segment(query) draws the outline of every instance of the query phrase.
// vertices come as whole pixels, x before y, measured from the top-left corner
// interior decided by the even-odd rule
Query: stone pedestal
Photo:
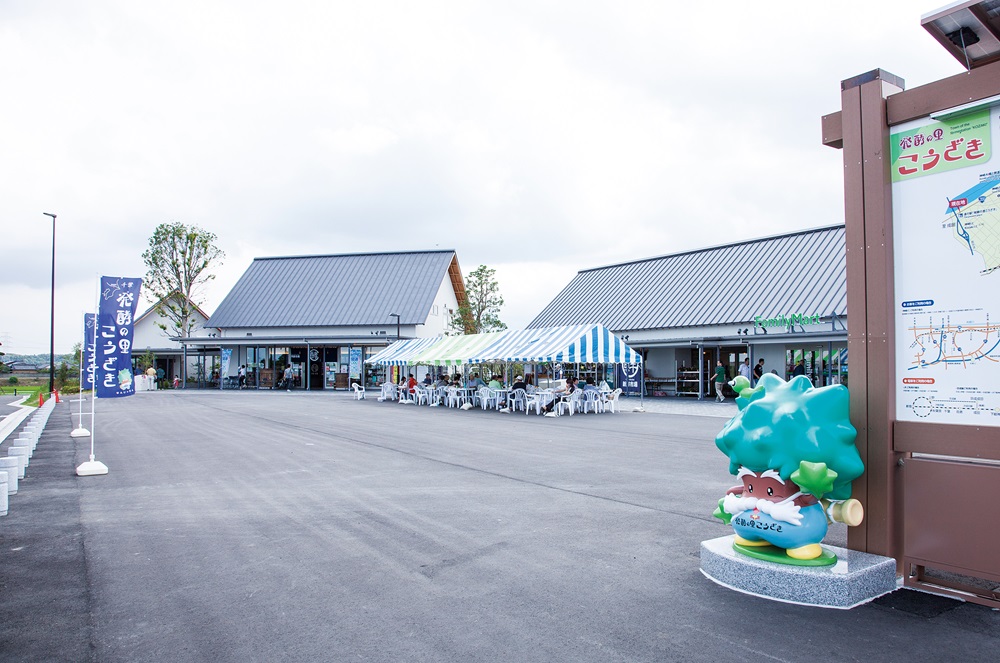
[[[851,609],[897,589],[896,564],[894,559],[827,545],[823,546],[837,555],[838,561],[831,567],[804,567],[757,560],[738,553],[733,548],[734,535],[703,541],[701,545],[701,571],[709,579],[725,587],[748,594],[783,602],[827,608]]]

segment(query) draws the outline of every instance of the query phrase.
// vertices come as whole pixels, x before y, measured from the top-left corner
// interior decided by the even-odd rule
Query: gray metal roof
[[[367,325],[385,325],[396,322],[389,313],[399,313],[401,325],[424,323],[444,278],[452,272],[452,281],[462,282],[454,250],[434,251],[256,258],[204,326],[223,328],[246,327],[311,327]]]
[[[846,316],[846,262],[844,225],[833,226],[580,271],[559,295],[530,323],[529,327],[598,323],[616,331],[685,327],[752,322],[754,315],[768,316],[793,313]]]

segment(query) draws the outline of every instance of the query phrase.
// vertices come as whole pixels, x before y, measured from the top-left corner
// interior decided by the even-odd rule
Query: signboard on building
[[[355,380],[360,379],[361,375],[362,347],[350,347],[350,379]]]
[[[1000,426],[1000,265],[1000,161],[991,148],[1000,144],[1000,104],[949,118],[915,120],[892,128],[891,135],[896,351],[896,416],[901,421]]]

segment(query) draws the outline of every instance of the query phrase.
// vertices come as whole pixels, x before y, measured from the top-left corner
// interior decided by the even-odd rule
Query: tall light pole
[[[51,217],[52,221],[52,249],[51,272],[51,295],[50,318],[50,360],[49,383],[49,393],[51,394],[54,390],[54,307],[55,271],[55,246],[56,214],[48,213],[43,213],[43,215]]]
[[[396,341],[400,340],[400,315],[395,313],[389,313],[389,317],[396,317],[397,328]]]

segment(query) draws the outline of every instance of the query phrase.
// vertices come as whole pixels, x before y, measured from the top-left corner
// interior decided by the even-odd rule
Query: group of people
[[[745,358],[738,368],[739,375],[748,379],[753,387],[763,377],[765,361],[762,357],[755,366],[751,369],[749,358]],[[716,399],[719,403],[724,401],[723,388],[727,381],[726,369],[721,360],[718,360],[714,374],[714,382],[716,394]],[[790,377],[794,377],[806,374],[804,360],[800,358],[789,371]],[[771,370],[772,373],[777,374],[777,370]]]
[[[488,387],[492,389],[504,389],[502,376],[493,374],[488,382],[483,380],[478,373],[473,373],[464,385],[462,376],[457,373],[450,378],[446,375],[440,373],[436,379],[429,373],[424,378],[422,384],[426,387],[432,387],[436,388],[449,387],[477,389],[481,387]],[[399,386],[406,389],[408,393],[412,395],[419,384],[413,374],[409,373],[407,378],[401,381]],[[527,383],[522,376],[517,375],[509,389],[527,389]]]
[[[488,382],[482,379],[478,373],[473,373],[467,382],[463,385],[462,376],[457,374],[450,378],[442,374],[438,376],[436,380],[428,373],[424,378],[422,384],[429,388],[445,388],[449,387],[477,389],[484,387],[495,390],[504,390],[504,394],[514,392],[520,389],[527,392],[530,382],[520,375],[515,376],[514,381],[510,384],[509,391],[505,390],[502,376],[493,373]],[[552,394],[553,398],[542,409],[543,415],[553,417],[559,415],[554,411],[559,401],[570,398],[573,393],[579,389],[586,391],[600,391],[593,377],[586,378],[582,387],[578,383],[577,379],[571,376],[566,378],[564,385],[553,390]],[[412,396],[419,383],[411,372],[407,377],[399,382],[399,388]],[[498,405],[499,412],[511,412],[510,403],[502,399]]]

